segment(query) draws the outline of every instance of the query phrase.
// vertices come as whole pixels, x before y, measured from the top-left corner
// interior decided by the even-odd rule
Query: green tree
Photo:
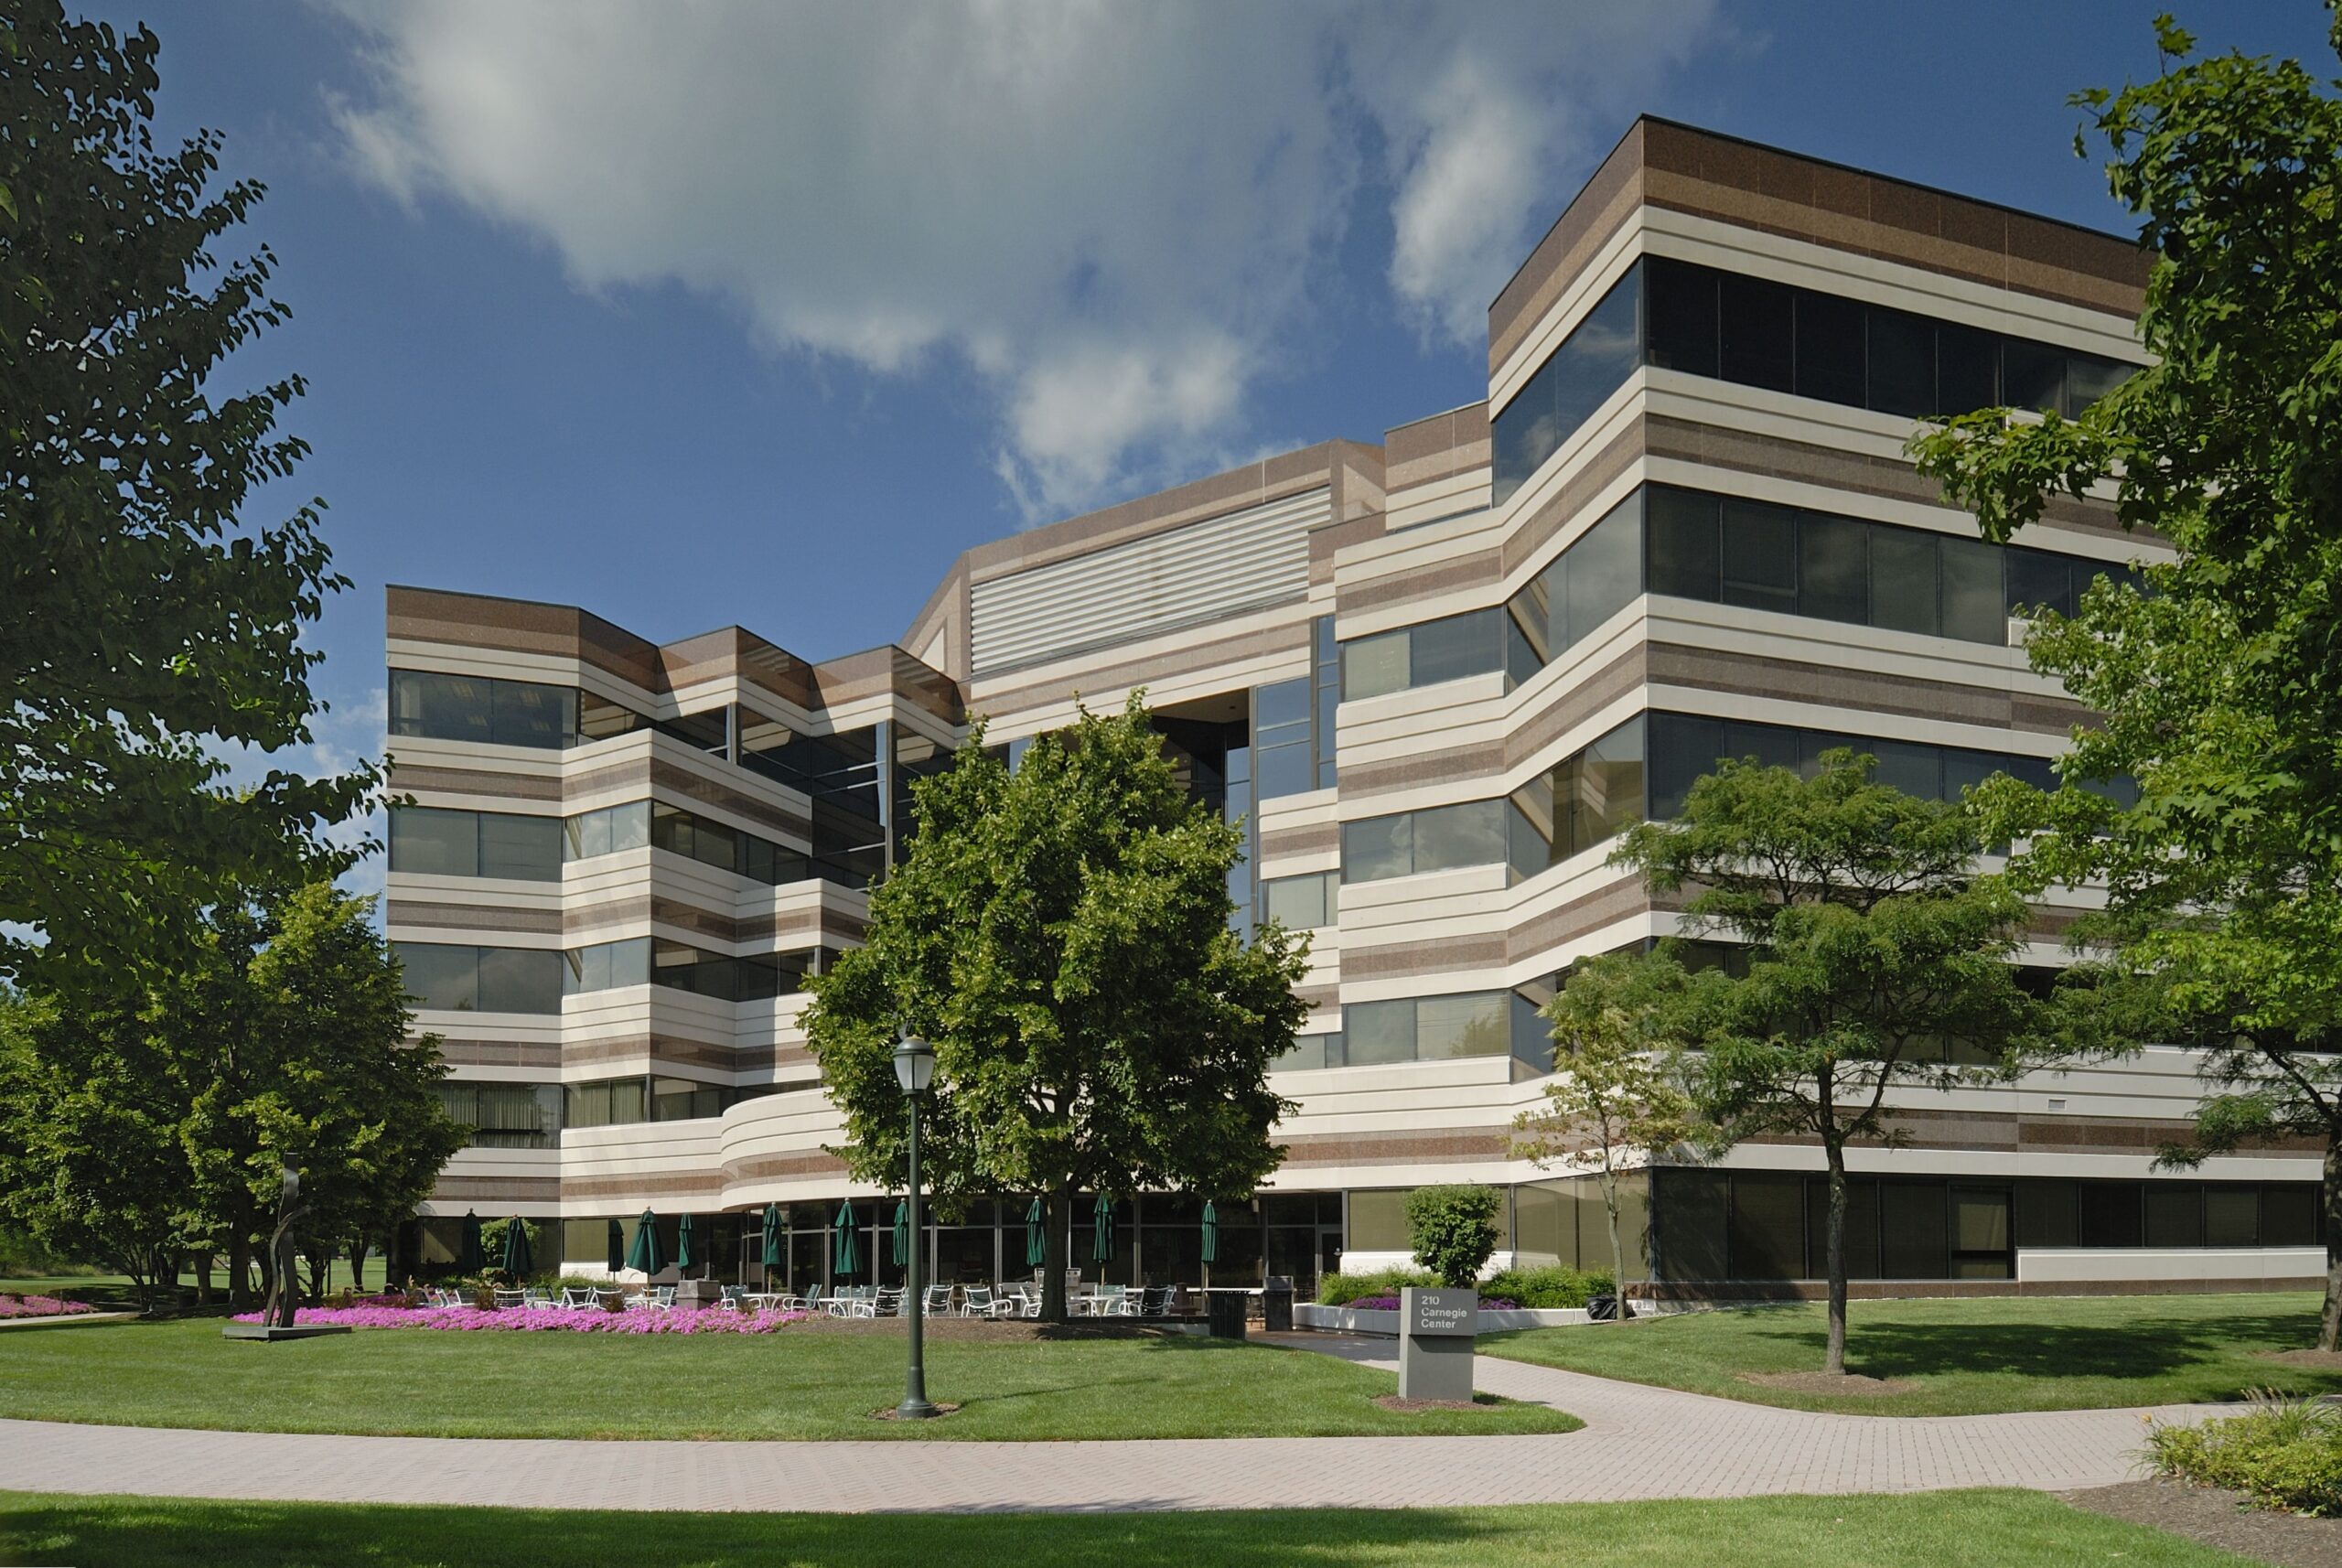
[[[2070,421],[1982,410],[1914,439],[1918,464],[1996,540],[2039,518],[2047,496],[2116,489],[2120,521],[2168,543],[2177,559],[2146,568],[2144,595],[2101,581],[2070,618],[2042,613],[2027,638],[2030,659],[2104,718],[2078,731],[2057,792],[2044,795],[2002,781],[1987,793],[1990,831],[2020,843],[2013,872],[2027,888],[2103,880],[2109,908],[2076,934],[2110,950],[2128,983],[2109,993],[2122,1026],[2201,1049],[2205,1092],[2191,1141],[2167,1153],[2181,1163],[2296,1133],[2323,1144],[2327,1283],[2318,1346],[2342,1345],[2342,97],[2295,62],[2195,55],[2194,41],[2165,17],[2156,35],[2167,69],[2149,82],[2077,98],[2108,147],[2110,188],[2135,216],[2153,262],[2138,329],[2154,361]],[[2125,810],[2089,785],[2123,774],[2137,782],[2136,804]]]
[[[1681,1017],[1687,978],[1679,965],[1661,954],[1604,954],[1574,963],[1542,1015],[1551,1023],[1557,1048],[1554,1076],[1545,1084],[1542,1105],[1516,1118],[1514,1152],[1543,1167],[1559,1163],[1574,1169],[1591,1162],[1603,1197],[1620,1306],[1616,1322],[1628,1321],[1625,1291],[1629,1276],[1620,1228],[1619,1176],[1629,1168],[1648,1169],[1661,1155],[1701,1137],[1705,1131],[1682,1084],[1685,1069],[1679,1039],[1671,1033]]]
[[[322,655],[300,641],[326,594],[347,585],[330,572],[314,502],[276,526],[245,530],[237,516],[257,484],[288,476],[306,446],[274,429],[279,413],[302,390],[296,377],[230,396],[209,386],[223,360],[285,314],[266,293],[271,254],[219,262],[211,247],[244,219],[262,191],[249,181],[209,191],[220,142],[209,132],[163,154],[151,140],[156,38],[67,20],[55,0],[27,0],[0,16],[0,975],[94,987],[193,945],[200,912],[244,881],[331,874],[348,861],[317,836],[363,803],[373,772],[308,781],[279,768],[244,789],[226,786],[220,751],[238,745],[270,752],[310,739],[309,671]]]
[[[1679,820],[1630,828],[1611,860],[1639,868],[1654,895],[1681,897],[1685,934],[1726,937],[1742,946],[1746,965],[1696,974],[1670,1027],[1699,1044],[1686,1084],[1695,1108],[1722,1147],[1757,1135],[1788,1135],[1819,1144],[1828,1171],[1827,1247],[1829,1326],[1825,1371],[1844,1371],[1846,1149],[1856,1141],[1892,1146],[1902,1139],[1887,1096],[1897,1088],[1947,1088],[2014,1074],[2050,1055],[2040,1006],[2020,987],[2010,962],[2026,926],[2027,906],[2004,881],[1974,871],[1980,845],[1972,821],[1960,805],[1918,799],[1874,780],[1872,758],[1840,749],[1825,753],[1816,775],[1727,759],[1691,787]]]
[[[446,1072],[435,1036],[407,1043],[411,1012],[398,964],[371,922],[372,901],[314,883],[281,898],[215,912],[204,962],[160,988],[159,1025],[188,1099],[183,1135],[193,1174],[192,1208],[224,1229],[231,1247],[231,1285],[242,1289],[252,1243],[274,1229],[281,1165],[299,1169],[309,1213],[301,1226],[306,1250],[338,1250],[353,1232],[412,1212],[429,1194],[441,1166],[466,1139],[435,1091]]]
[[[1448,1288],[1472,1288],[1498,1246],[1503,1195],[1495,1187],[1476,1184],[1423,1186],[1409,1193],[1404,1208],[1413,1252],[1417,1263],[1438,1277]]]
[[[922,1176],[940,1196],[1039,1192],[1048,1218],[1044,1313],[1062,1317],[1064,1247],[1072,1198],[1080,1190],[1123,1197],[1144,1188],[1246,1197],[1282,1159],[1268,1133],[1288,1106],[1264,1082],[1306,1012],[1292,990],[1305,970],[1305,942],[1270,924],[1248,945],[1231,932],[1228,876],[1241,856],[1240,832],[1184,790],[1136,693],[1118,716],[1082,713],[1070,728],[1035,739],[1014,772],[983,747],[981,725],[948,771],[914,786],[918,827],[906,860],[872,895],[867,942],[813,982],[807,1037],[852,1141],[839,1149],[856,1178],[898,1186],[904,1177],[906,1106],[889,1059],[899,1032],[925,1036],[937,1053],[933,1090],[919,1116]]]
[[[184,1201],[190,1171],[177,1135],[184,1112],[141,1009],[112,1000],[76,1013],[69,1025],[49,998],[0,991],[0,1208],[53,1255],[101,1263],[129,1277],[144,1307],[176,1279],[176,1255],[186,1236]]]

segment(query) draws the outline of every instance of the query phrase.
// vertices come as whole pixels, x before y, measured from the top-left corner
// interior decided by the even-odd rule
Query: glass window
[[[479,951],[479,1010],[521,1014],[559,1014],[566,968],[562,952],[557,950],[481,948]]]
[[[468,945],[394,942],[390,945],[402,968],[405,991],[419,1008],[469,1011],[479,1008],[478,949]]]
[[[1342,878],[1345,882],[1378,880],[1411,875],[1413,861],[1412,816],[1406,812],[1390,816],[1355,821],[1342,824]]]
[[[2060,405],[2068,417],[2074,417],[2127,379],[2134,368],[2125,363],[2086,354],[2066,355],[2066,375]]]
[[[1501,504],[1537,471],[1600,404],[1631,375],[1641,359],[1638,317],[1641,266],[1636,267],[1617,283],[1492,420],[1493,502]]]
[[[1685,714],[1652,714],[1649,718],[1649,811],[1654,820],[1667,820],[1680,815],[1689,788],[1697,779],[1714,771],[1718,758],[1726,755],[1721,722]]]
[[[2068,557],[2025,547],[2009,547],[2005,552],[2009,613],[2022,616],[2037,607],[2070,617],[2076,608],[2073,575]]]
[[[2000,550],[1980,539],[1944,534],[1938,539],[1941,575],[1941,635],[1997,647],[2006,643],[2006,607]]]
[[[1649,530],[1649,591],[1707,602],[1719,602],[1721,561],[1717,498],[1710,494],[1668,487],[1648,487]]]
[[[2080,1246],[2093,1248],[2135,1248],[2142,1244],[2143,1228],[2141,1184],[2133,1182],[2086,1182],[2080,1185]]]
[[[491,736],[495,744],[557,749],[567,746],[576,733],[577,698],[575,690],[526,682],[499,680],[491,682],[493,698]]]
[[[1728,604],[1795,614],[1797,607],[1796,515],[1790,509],[1727,497],[1722,500],[1722,601]]]
[[[1262,885],[1266,916],[1293,930],[1322,929],[1334,923],[1336,902],[1334,874],[1323,873],[1266,880]]]
[[[528,816],[508,813],[481,813],[479,820],[479,875],[486,876],[524,880],[558,881],[561,875],[563,827],[562,819],[550,816]]]
[[[1300,741],[1276,746],[1262,746],[1259,750],[1257,790],[1261,798],[1267,799],[1305,792],[1315,789],[1316,769],[1311,747],[1305,736]]]
[[[1555,652],[1591,634],[1642,594],[1642,546],[1641,492],[1639,489],[1606,514],[1565,552],[1566,634],[1555,646]]]
[[[1941,321],[1936,325],[1937,383],[1934,413],[1953,416],[2000,404],[1998,383],[1999,344],[1996,336],[1985,330]]]
[[[1873,529],[1854,520],[1808,512],[1799,519],[1797,564],[1800,580],[1798,610],[1805,616],[1864,625],[1870,619],[1869,544]],[[1735,503],[1726,502],[1728,530]]]
[[[2155,1248],[2199,1248],[2206,1244],[2205,1217],[2202,1185],[2192,1182],[2149,1182],[2144,1188],[2144,1245]]]
[[[1935,746],[1882,739],[1863,739],[1857,747],[1875,757],[1875,780],[1925,800],[1942,799],[1941,749]]]
[[[1602,843],[1644,817],[1646,788],[1643,722],[1628,722],[1596,740],[1558,769],[1555,807],[1566,827],[1565,854],[1574,854]]]
[[[1869,310],[1867,407],[1898,416],[1923,417],[1936,413],[1934,322],[1902,311],[1874,306]]]
[[[1671,259],[1649,258],[1641,264],[1649,295],[1649,362],[1655,367],[1714,377],[1718,370],[1718,290],[1720,274],[1711,269]]]
[[[2270,1184],[2261,1187],[2260,1245],[2266,1247],[2297,1247],[2316,1245],[2319,1239],[2317,1217],[2319,1192],[2315,1185],[2302,1183]]]
[[[2205,1245],[2215,1247],[2251,1247],[2259,1245],[2260,1189],[2248,1184],[2208,1184],[2205,1189]]]
[[[1501,800],[1482,800],[1413,812],[1413,870],[1417,874],[1456,868],[1503,864],[1507,857]]]
[[[1869,535],[1872,624],[1881,628],[1933,636],[1939,633],[1938,546],[1936,535],[1890,527],[1864,530]]]
[[[1789,285],[1727,273],[1721,280],[1721,374],[1725,381],[1786,392],[1794,387],[1794,292]]]
[[[2014,1195],[2016,1245],[2021,1248],[2070,1248],[2079,1245],[2079,1185],[2072,1180],[2027,1178],[2017,1183]]]
[[[1858,301],[1801,289],[1796,300],[1796,391],[1799,395],[1857,407],[1864,400],[1865,368],[1864,307]]]
[[[1418,999],[1416,1005],[1415,1056],[1419,1061],[1508,1055],[1510,1049],[1509,993],[1493,992]]]
[[[1491,608],[1425,623],[1411,628],[1409,685],[1424,686],[1499,669],[1501,653],[1499,611]]]
[[[1880,1186],[1882,1276],[1890,1279],[1943,1279],[1950,1273],[1945,1183],[1938,1182],[1883,1182]]]
[[[389,870],[401,873],[468,876],[479,875],[479,831],[478,814],[469,811],[408,806],[392,808],[389,814]]]
[[[1380,1065],[1414,1060],[1415,1003],[1408,1000],[1351,1004],[1343,1008],[1343,1034],[1346,1066]]]
[[[485,742],[492,736],[490,681],[483,678],[401,670],[390,671],[391,734],[394,735]]]
[[[1652,1174],[1658,1185],[1653,1218],[1658,1227],[1661,1273],[1666,1279],[1681,1281],[1729,1279],[1727,1243],[1729,1230],[1729,1178],[1724,1172],[1676,1167],[1656,1169]]]
[[[2062,404],[2067,356],[2061,351],[2047,346],[2008,338],[2002,342],[2003,395],[2008,407],[2057,411]]]
[[[1404,628],[1344,643],[1342,654],[1343,682],[1342,693],[1345,700],[1361,700],[1405,689],[1410,683],[1410,629]]]
[[[1803,1179],[1794,1174],[1735,1173],[1731,1176],[1731,1265],[1733,1278],[1788,1281],[1800,1276],[1805,1251]]]

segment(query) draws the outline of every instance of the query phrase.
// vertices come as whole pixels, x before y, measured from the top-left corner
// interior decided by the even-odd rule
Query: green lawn
[[[964,1406],[943,1421],[901,1424],[867,1419],[901,1398],[906,1345],[899,1334],[800,1330],[757,1336],[672,1336],[378,1330],[274,1345],[224,1341],[216,1319],[104,1324],[0,1335],[0,1416],[131,1425],[501,1437],[1056,1439],[1573,1431],[1576,1419],[1537,1404],[1497,1404],[1477,1411],[1391,1412],[1372,1402],[1395,1391],[1394,1378],[1312,1352],[1183,1337],[982,1343],[931,1337],[927,1348],[929,1396]]]
[[[136,1306],[131,1283],[126,1276],[99,1273],[57,1275],[24,1275],[0,1279],[0,1294],[70,1294],[102,1306]],[[380,1253],[369,1255],[359,1289],[383,1287],[385,1261]],[[329,1289],[351,1283],[352,1276],[346,1258],[336,1258],[329,1266]],[[192,1272],[179,1275],[178,1284],[191,1290],[196,1282]],[[217,1270],[213,1275],[214,1288],[225,1293],[225,1275]]]
[[[1825,1313],[1819,1304],[1705,1313],[1628,1324],[1483,1335],[1477,1344],[1487,1353],[1606,1376],[1794,1408],[1885,1414],[1945,1414],[2229,1400],[2261,1387],[2302,1394],[2342,1391],[2342,1372],[2291,1368],[2253,1353],[2314,1346],[2320,1297],[2308,1292],[2253,1294],[1858,1301],[1849,1308],[1848,1370],[1882,1379],[1908,1380],[1918,1386],[1906,1393],[1850,1397],[1809,1394],[1750,1384],[1738,1374],[1820,1370],[1825,1344]]]
[[[1728,1562],[1735,1568],[1931,1568],[1952,1563],[1993,1563],[1995,1568],[2070,1568],[2071,1563],[2119,1562],[2126,1568],[2244,1568],[2248,1561],[2148,1529],[2079,1511],[2038,1493],[1977,1490],[1912,1497],[1807,1498],[1422,1510],[1343,1510],[1122,1515],[859,1516],[596,1513],[81,1498],[0,1493],[0,1563],[79,1563],[85,1568],[469,1568],[477,1563],[657,1563],[660,1568],[933,1568],[938,1563],[1014,1563],[1018,1568],[1549,1568],[1549,1564],[1665,1565]]]

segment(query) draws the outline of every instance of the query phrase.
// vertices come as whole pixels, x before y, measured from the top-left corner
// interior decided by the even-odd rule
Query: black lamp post
[[[907,1098],[908,1115],[908,1211],[911,1245],[908,1262],[906,1303],[908,1316],[908,1361],[906,1395],[895,1412],[898,1419],[926,1419],[940,1413],[925,1395],[923,1356],[923,1234],[919,1207],[918,1107],[931,1082],[935,1060],[932,1047],[924,1040],[906,1033],[897,1046],[892,1057],[898,1082]]]

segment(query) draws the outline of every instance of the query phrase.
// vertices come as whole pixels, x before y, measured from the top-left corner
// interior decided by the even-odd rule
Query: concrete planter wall
[[[1397,1337],[1400,1314],[1395,1310],[1359,1309],[1351,1307],[1297,1303],[1295,1307],[1295,1326],[1301,1327],[1343,1332]],[[1585,1308],[1569,1309],[1541,1309],[1482,1310],[1477,1320],[1482,1332],[1499,1330],[1582,1325],[1591,1321]]]

